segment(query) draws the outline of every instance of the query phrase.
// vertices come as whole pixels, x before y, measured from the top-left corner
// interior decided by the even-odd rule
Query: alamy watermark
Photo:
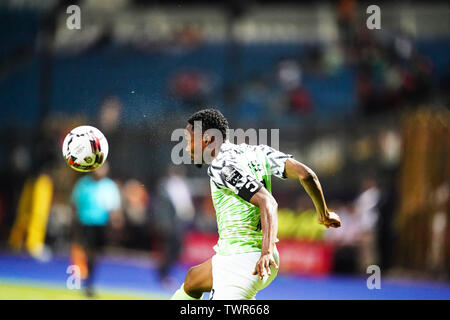
[[[172,133],[171,137],[171,141],[179,141],[172,149],[171,156],[172,162],[177,165],[182,164],[193,164],[211,163],[215,155],[217,155],[220,147],[225,140],[221,131],[217,129],[210,129],[203,131],[201,121],[195,121],[193,128],[194,136],[192,141],[185,140],[186,130],[182,128],[175,129]],[[258,129],[250,128],[246,130],[240,128],[238,129],[227,129],[227,139],[232,143],[238,144],[245,143],[252,145],[262,144],[267,145],[277,150],[279,149],[279,129],[270,129],[270,144],[268,140],[269,129]],[[194,146],[192,155],[186,151],[188,143]],[[207,140],[211,142],[202,150],[202,142]]]
[[[73,289],[79,290],[81,287],[81,271],[79,266],[77,265],[71,265],[67,267],[66,273],[70,275],[69,276],[66,281],[66,287],[71,290],[75,290]]]
[[[69,30],[74,30],[74,29],[78,30],[81,29],[81,10],[79,6],[75,5],[71,5],[67,7],[66,12],[67,14],[71,14],[67,17],[66,21],[66,25]]]
[[[81,30],[81,8],[77,5],[71,5],[67,7],[66,12],[69,15],[66,20],[66,25],[69,30]],[[366,19],[366,25],[369,30],[381,29],[381,8],[377,5],[369,5],[366,10],[366,13],[371,15]]]
[[[377,289],[381,289],[381,271],[379,266],[377,265],[369,265],[366,270],[367,274],[371,274],[368,278],[366,282],[367,288],[370,290]]]
[[[366,25],[369,30],[377,29],[381,29],[381,10],[379,6],[377,5],[371,5],[367,7],[366,12],[368,14],[372,14],[367,18],[366,22]]]

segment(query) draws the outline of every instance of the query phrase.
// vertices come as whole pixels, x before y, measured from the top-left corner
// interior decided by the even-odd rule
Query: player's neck
[[[228,139],[220,143],[216,149],[216,147],[212,150],[211,155],[212,159],[213,159],[221,152],[222,148],[223,145],[231,142]]]

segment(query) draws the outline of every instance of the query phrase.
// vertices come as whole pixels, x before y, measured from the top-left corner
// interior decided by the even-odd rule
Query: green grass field
[[[46,284],[30,282],[24,283],[20,283],[12,281],[0,281],[0,300],[83,300],[90,299],[85,296],[81,290],[71,290],[61,287],[53,286]],[[97,292],[95,299],[102,300],[135,300],[158,299],[164,299],[164,297],[151,296],[147,294],[131,292],[124,292],[113,290],[99,288],[96,292]]]

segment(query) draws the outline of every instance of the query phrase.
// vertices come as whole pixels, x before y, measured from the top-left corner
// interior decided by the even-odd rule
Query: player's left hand
[[[259,259],[252,274],[255,275],[259,275],[259,279],[262,280],[265,274],[266,276],[266,273],[269,277],[271,274],[270,265],[271,265],[276,269],[278,270],[278,266],[273,258],[273,254],[263,254]]]
[[[322,218],[319,219],[319,224],[323,224],[326,228],[333,227],[333,228],[337,228],[341,226],[341,221],[339,216],[334,212],[331,212],[331,211],[327,213],[326,217]]]

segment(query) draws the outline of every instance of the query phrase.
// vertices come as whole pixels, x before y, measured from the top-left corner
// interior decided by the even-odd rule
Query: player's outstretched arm
[[[325,225],[327,228],[332,227],[337,228],[341,226],[341,222],[339,216],[335,213],[328,210],[320,183],[316,174],[309,168],[305,165],[291,158],[286,160],[285,169],[285,173],[288,178],[298,179],[312,200],[314,204],[319,217],[319,223]]]
[[[261,225],[262,233],[262,243],[261,256],[256,265],[253,274],[258,275],[261,280],[266,273],[269,277],[271,273],[270,268],[270,264],[278,270],[278,266],[273,257],[274,247],[277,235],[278,225],[278,216],[277,218],[278,205],[276,201],[270,193],[263,186],[257,193],[253,195],[250,201],[253,205],[258,206],[260,210]]]

